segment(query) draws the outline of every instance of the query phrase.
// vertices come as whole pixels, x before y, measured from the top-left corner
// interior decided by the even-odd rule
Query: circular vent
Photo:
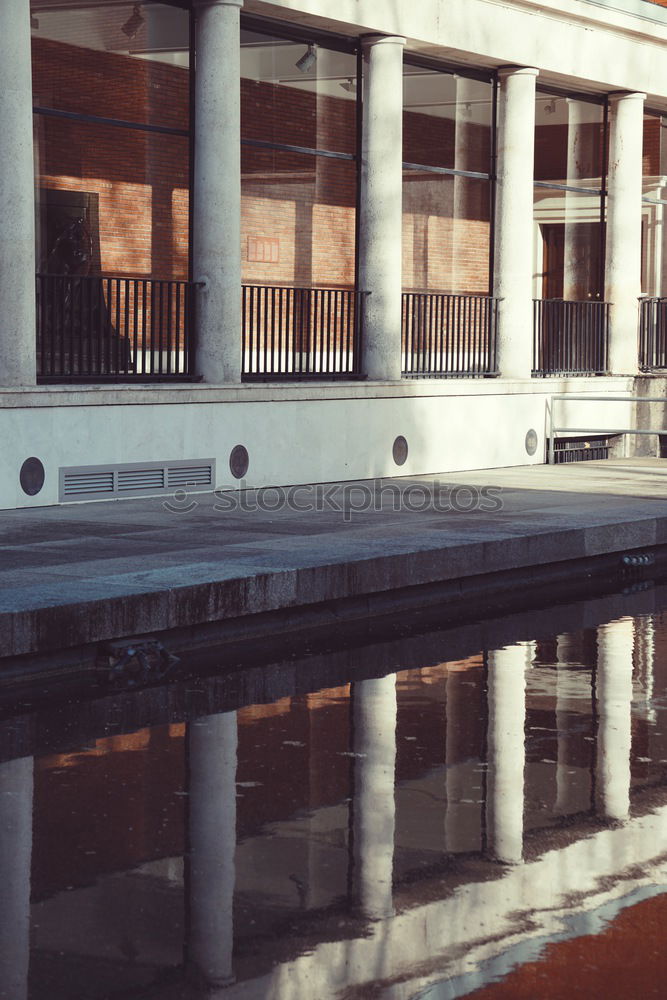
[[[249,466],[249,455],[247,449],[242,445],[237,445],[231,450],[229,461],[229,465],[232,476],[237,479],[243,478],[247,473]]]
[[[408,456],[408,444],[406,438],[402,436],[397,436],[393,444],[392,453],[395,464],[401,466],[405,464]]]
[[[19,476],[21,488],[26,495],[33,496],[39,493],[44,485],[45,477],[45,471],[42,463],[37,457],[30,457],[24,461],[21,467]]]
[[[536,432],[534,429],[530,429],[526,434],[525,441],[525,450],[530,457],[536,453],[538,444],[538,437]]]

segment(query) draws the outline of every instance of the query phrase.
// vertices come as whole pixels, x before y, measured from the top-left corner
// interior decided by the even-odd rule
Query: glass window
[[[604,165],[604,110],[601,105],[577,99],[551,95],[538,91],[536,105],[535,148],[535,180],[600,188]]]
[[[602,222],[603,182],[605,151],[605,127],[604,108],[599,104],[574,98],[562,97],[538,91],[536,102],[534,215],[535,223],[535,251],[534,296],[538,298],[583,301],[603,299],[604,234]]]
[[[303,287],[355,287],[355,230],[356,164],[350,161],[271,149],[267,150],[244,147],[242,161],[242,254],[243,282],[247,284],[276,285]]]
[[[70,9],[37,10],[32,29],[36,189],[37,265],[39,273],[114,274],[141,277],[187,279],[189,267],[189,14],[163,3],[100,5]]]
[[[257,140],[318,150],[335,151],[354,155],[356,151],[356,55],[335,51],[315,43],[294,42],[242,29],[241,36],[241,127],[243,140]]]
[[[244,283],[275,286],[351,288],[355,286],[356,207],[357,61],[353,54],[331,50],[317,43],[294,42],[243,29],[241,35],[241,70],[242,262]]]
[[[403,286],[405,291],[433,291],[489,295],[490,225],[490,181],[462,176],[442,175],[416,170],[404,170],[403,189]]]
[[[644,118],[643,141],[642,246],[642,291],[650,297],[663,297],[667,294],[667,121],[661,116],[647,113]]]
[[[489,83],[405,63],[404,70],[403,161],[403,286],[405,291],[489,295],[490,275],[492,183],[490,179],[493,109],[493,86]]]
[[[404,69],[403,160],[407,163],[486,173],[490,172],[491,139],[493,108],[492,87],[490,83],[405,64]]]
[[[39,273],[64,274],[120,274],[133,276],[188,279],[188,138],[142,132],[105,125],[35,116],[39,162],[37,197],[37,264]],[[72,253],[70,230],[77,220],[82,220],[79,252],[85,248],[87,259],[76,264],[67,256]]]
[[[34,104],[40,107],[187,130],[189,123],[189,16],[187,11],[161,3],[104,5],[97,4],[73,9],[36,10],[32,31]]]

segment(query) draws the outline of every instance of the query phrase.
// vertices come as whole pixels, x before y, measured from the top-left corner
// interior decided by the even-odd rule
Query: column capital
[[[361,36],[361,45],[364,50],[371,47],[381,44],[392,44],[401,46],[405,46],[407,39],[403,36],[399,36],[376,34],[369,34]]]
[[[539,69],[532,67],[510,66],[503,66],[498,68],[497,72],[499,79],[505,79],[509,77],[520,76],[530,76],[537,77],[539,74]]]
[[[615,103],[626,100],[636,100],[645,101],[647,97],[647,93],[637,92],[628,92],[620,91],[609,93],[607,96],[609,101]]]

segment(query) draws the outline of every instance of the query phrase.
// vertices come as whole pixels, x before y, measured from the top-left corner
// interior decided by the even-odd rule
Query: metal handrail
[[[667,397],[599,396],[572,394],[555,394],[550,396],[548,451],[548,464],[555,465],[555,434],[567,432],[584,434],[596,432],[600,433],[600,428],[559,427],[555,426],[554,417],[554,402],[559,400],[580,401],[615,402],[629,402],[633,403],[654,402],[667,403]],[[618,429],[608,429],[604,432],[611,434],[627,434],[644,435],[667,434],[667,428],[646,429],[620,428]]]

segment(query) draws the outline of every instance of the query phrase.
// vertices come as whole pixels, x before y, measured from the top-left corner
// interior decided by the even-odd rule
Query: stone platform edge
[[[466,590],[469,597],[492,586],[512,585],[502,577],[519,574],[523,579],[537,572],[541,579],[566,572],[587,573],[593,563],[602,559],[610,573],[620,565],[621,553],[667,546],[667,516],[644,515],[631,520],[611,520],[604,524],[534,532],[473,542],[443,539],[443,544],[418,547],[417,534],[413,549],[390,553],[299,567],[250,571],[225,575],[222,561],[220,574],[211,573],[207,563],[208,579],[196,563],[159,570],[75,581],[56,595],[47,595],[38,587],[6,592],[0,599],[0,663],[5,658],[59,651],[118,638],[159,633],[214,623],[238,621],[252,631],[254,617],[273,612],[290,612],[319,606],[328,608],[331,620],[382,613],[382,603],[398,612],[419,602],[419,588],[446,583],[450,594]]]

